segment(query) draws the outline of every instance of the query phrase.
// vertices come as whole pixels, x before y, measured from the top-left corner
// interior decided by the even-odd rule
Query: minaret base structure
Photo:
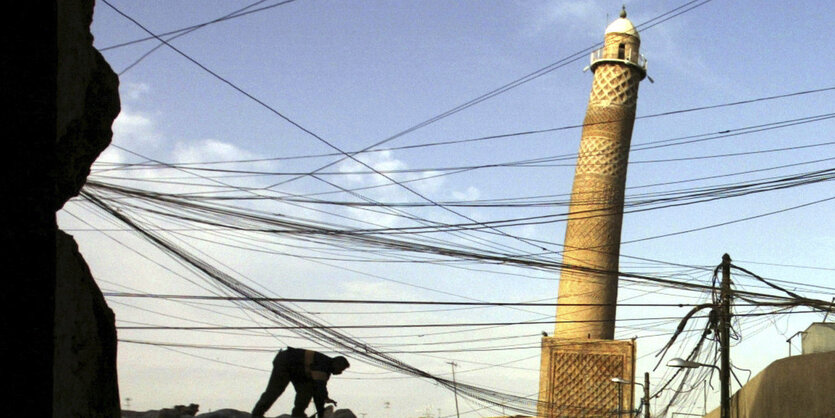
[[[624,416],[632,416],[624,413],[633,409],[634,401],[634,385],[614,383],[611,378],[620,378],[629,382],[634,382],[636,344],[634,340],[592,340],[562,339],[554,337],[543,337],[542,342],[542,354],[541,359],[538,418],[575,417],[609,417],[616,416],[618,411],[622,411]]]

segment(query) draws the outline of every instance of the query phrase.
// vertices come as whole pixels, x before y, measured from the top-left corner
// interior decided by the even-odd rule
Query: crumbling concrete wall
[[[56,282],[55,307],[55,336],[53,382],[54,391],[53,406],[53,417],[120,417],[119,394],[117,382],[116,353],[117,346],[114,314],[108,307],[72,237],[61,231],[56,234],[56,269],[60,273]]]
[[[120,417],[120,410],[116,363],[116,336],[114,314],[108,307],[72,237],[58,230],[56,235],[55,256],[55,305],[53,373],[53,417]],[[56,131],[53,210],[58,210],[72,197],[78,194],[85,182],[93,162],[111,141],[113,121],[120,111],[117,76],[93,45],[93,38],[89,28],[93,17],[94,0],[59,0],[57,5]]]
[[[60,209],[70,198],[76,196],[85,182],[93,162],[110,143],[112,136],[112,123],[120,111],[120,103],[118,93],[118,77],[101,55],[93,46],[93,37],[89,29],[93,16],[94,0],[62,0],[57,2],[58,24],[57,37],[58,41],[56,139],[56,210]]]

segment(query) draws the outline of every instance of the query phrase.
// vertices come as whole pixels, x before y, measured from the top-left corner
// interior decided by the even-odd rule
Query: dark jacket
[[[312,391],[313,400],[317,411],[318,417],[322,417],[324,412],[324,405],[328,398],[327,383],[333,371],[332,366],[332,358],[318,352],[287,347],[287,366],[291,380],[296,387],[309,387]]]

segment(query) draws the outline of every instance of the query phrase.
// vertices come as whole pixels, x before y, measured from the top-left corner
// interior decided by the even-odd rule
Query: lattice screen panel
[[[615,376],[634,382],[634,341],[590,340],[577,342],[576,340],[569,341],[552,338],[543,338],[542,367],[540,381],[540,398],[547,406],[540,410],[539,416],[548,418],[565,417],[611,417],[616,413],[618,406],[618,385],[610,380]],[[631,385],[623,385],[623,410],[632,409],[633,395]]]

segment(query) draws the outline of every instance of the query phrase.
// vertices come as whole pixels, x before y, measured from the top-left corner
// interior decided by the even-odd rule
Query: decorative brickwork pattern
[[[622,176],[626,168],[628,160],[629,144],[624,141],[618,141],[603,137],[591,137],[590,140],[581,143],[575,175],[578,176],[584,174],[596,174],[606,176]],[[587,191],[584,189],[577,192]]]
[[[614,339],[615,305],[617,301],[617,273],[628,157],[636,109],[639,83],[646,73],[636,65],[640,42],[637,37],[621,33],[608,33],[604,43],[602,60],[593,65],[594,79],[584,124],[572,191],[569,219],[566,227],[564,263],[588,270],[565,269],[561,272],[558,301],[557,318],[554,335],[559,338]],[[601,305],[597,306],[568,306],[573,304]]]
[[[595,70],[595,77],[589,101],[590,104],[596,103],[602,105],[616,104],[625,105],[634,105],[637,101],[638,84],[641,79],[640,71],[621,64],[609,63],[598,66]]]
[[[634,359],[635,345],[634,341],[594,341],[574,342],[551,338],[544,338],[542,344],[542,359],[540,391],[541,406],[537,416],[550,418],[563,417],[610,417],[618,411],[618,385],[611,381],[614,376],[634,382]],[[631,385],[623,385],[621,409],[625,411],[632,408],[634,394]]]
[[[569,416],[609,415],[611,411],[617,408],[617,391],[606,376],[620,376],[623,372],[622,362],[619,356],[604,354],[592,354],[555,352],[552,359],[554,380],[553,400],[572,400],[565,407],[561,408],[558,414]],[[579,392],[575,388],[584,388]]]

